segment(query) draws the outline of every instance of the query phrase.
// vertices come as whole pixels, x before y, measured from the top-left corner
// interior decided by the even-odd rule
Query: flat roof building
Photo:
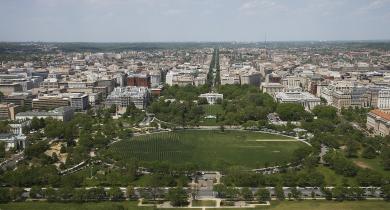
[[[368,129],[373,131],[375,135],[386,136],[390,134],[390,113],[384,111],[379,109],[373,109],[375,110],[371,110],[367,115],[367,120],[366,125]]]
[[[298,103],[304,106],[306,110],[310,110],[314,108],[315,106],[319,105],[321,101],[320,98],[316,97],[313,95],[307,92],[299,92],[293,91],[295,92],[279,92],[275,93],[274,97],[277,102],[284,103]]]
[[[35,111],[21,112],[17,114],[16,115],[16,120],[22,120],[32,119],[35,117],[39,119],[51,118],[66,122],[67,121],[71,120],[73,117],[74,112],[74,108],[68,106],[66,107],[60,107],[50,111]]]
[[[137,108],[141,109],[145,109],[147,104],[149,100],[149,92],[148,88],[144,87],[127,86],[125,87],[116,87],[110,94],[107,98],[106,101],[106,106],[111,107],[109,106],[116,105],[118,109],[119,108],[125,108],[131,104],[132,103],[134,103]]]

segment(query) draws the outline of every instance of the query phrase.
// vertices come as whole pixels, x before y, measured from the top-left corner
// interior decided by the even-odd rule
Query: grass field
[[[189,162],[198,164],[203,169],[218,169],[230,165],[238,165],[252,168],[263,167],[266,163],[270,165],[289,161],[294,150],[300,147],[307,146],[300,142],[294,141],[290,138],[277,135],[245,131],[227,131],[223,132],[217,131],[192,131],[189,130],[166,133],[162,133],[136,137],[113,144],[109,151],[115,159],[120,159],[129,160],[136,159],[141,162],[164,161],[174,164],[184,164]]]
[[[274,202],[268,207],[261,208],[259,209],[280,210],[385,210],[390,209],[390,202],[378,201],[346,201],[342,202],[330,201],[303,201],[297,202],[291,201],[286,201],[282,202]]]
[[[389,177],[390,175],[390,171],[388,171],[384,170],[383,166],[381,163],[381,161],[378,157],[373,159],[357,158],[352,160],[356,163],[355,164],[362,168],[368,168],[376,171],[384,175]]]
[[[349,185],[353,185],[357,184],[355,177],[344,177],[335,173],[335,171],[327,167],[321,165],[316,168],[320,173],[324,175],[325,181],[328,186],[333,186],[340,185],[343,183],[343,179],[346,180]]]
[[[271,206],[265,207],[242,209],[241,210],[314,210],[386,210],[390,209],[390,202],[378,201],[346,201],[342,202],[330,201],[286,201],[282,202],[272,202]],[[137,207],[136,202],[114,202],[80,203],[82,204],[74,203],[58,203],[36,202],[23,202],[19,203],[0,204],[0,209],[3,210],[74,210],[121,210],[119,209],[128,210],[152,210],[157,208],[149,207]],[[191,208],[191,210],[200,210]],[[166,210],[174,210],[172,209],[163,209]],[[207,210],[212,210],[211,208]]]

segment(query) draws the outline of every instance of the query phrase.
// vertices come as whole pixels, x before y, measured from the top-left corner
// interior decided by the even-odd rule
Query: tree
[[[384,195],[384,200],[389,201],[390,201],[390,184],[385,184],[387,185],[382,186],[382,191]]]
[[[299,200],[301,199],[301,195],[302,195],[301,191],[299,191],[296,187],[292,187],[294,188],[291,188],[291,192],[292,196],[295,200]]]
[[[74,192],[72,197],[73,201],[80,202],[82,202],[88,199],[87,194],[87,190],[83,188],[79,189],[76,189]]]
[[[257,198],[258,200],[262,202],[270,201],[271,199],[270,193],[268,189],[262,188],[261,188],[256,192]]]
[[[252,192],[249,188],[245,187],[241,189],[241,195],[244,200],[253,200],[253,196]]]
[[[359,170],[359,172],[357,174],[356,179],[360,186],[366,187],[371,186],[380,186],[382,183],[382,176],[379,172],[368,169],[363,169],[365,170]]]
[[[276,113],[277,112],[282,120],[287,121],[297,121],[303,119],[305,119],[308,115],[304,108],[301,104],[293,103],[281,103],[277,105]]]
[[[356,157],[358,156],[357,152],[358,154],[359,147],[358,143],[352,140],[348,140],[350,141],[347,141],[346,148],[346,156],[349,158]]]
[[[46,189],[44,193],[45,195],[45,199],[46,197],[47,201],[52,202],[57,200],[59,198],[57,197],[58,195],[57,191],[52,188],[51,189],[50,187]]]
[[[0,121],[0,133],[8,133],[10,130],[9,122],[7,121]]]
[[[377,154],[375,148],[371,146],[366,146],[365,148],[364,146],[362,153],[362,157],[367,159],[371,159],[375,158]]]
[[[61,188],[58,190],[58,197],[63,200],[66,201],[70,200],[72,197],[74,192],[72,187],[68,186]]]
[[[167,199],[170,201],[171,205],[176,206],[183,206],[188,204],[188,197],[187,192],[182,188],[179,187],[175,188],[171,188],[168,192]]]
[[[123,199],[123,194],[119,187],[112,187],[108,192],[108,194],[110,198],[110,199],[115,201]]]
[[[8,188],[0,188],[0,203],[6,203],[10,201],[11,201],[11,199],[10,192]]]
[[[45,133],[46,136],[50,138],[58,138],[63,137],[64,131],[64,122],[55,119],[49,118],[48,117],[45,121],[46,124],[44,129]]]
[[[358,169],[356,165],[351,161],[350,160],[345,158],[341,153],[337,152],[329,152],[323,157],[325,162],[329,164],[330,167],[334,169],[336,173],[351,177],[351,176],[355,176],[358,171]]]
[[[310,147],[301,147],[293,151],[292,157],[292,161],[295,163],[299,163],[305,158],[312,152],[312,148]]]
[[[30,159],[34,157],[38,157],[46,151],[49,147],[46,141],[40,141],[40,142],[33,144],[29,146],[25,149],[25,153],[27,157],[28,158]]]
[[[311,193],[311,197],[314,201],[316,198],[316,194],[313,190]]]
[[[276,186],[275,189],[275,194],[277,199],[281,201],[285,200],[285,196],[284,191],[282,187],[283,186]]]
[[[24,189],[19,187],[13,187],[10,191],[10,195],[12,200],[17,201],[21,201],[23,198]]]
[[[37,119],[39,118],[35,117],[31,120],[31,122],[30,126],[32,130],[38,130],[45,127],[45,121],[43,120]]]
[[[198,100],[198,104],[200,105],[204,105],[209,103],[208,102],[207,99],[202,97],[203,98],[199,98]]]
[[[116,105],[114,104],[112,104],[108,110],[109,113],[114,114],[116,113]]]
[[[134,187],[132,186],[128,186],[127,189],[126,193],[127,191],[127,195],[129,199],[133,198],[135,194]]]
[[[324,195],[325,199],[328,200],[332,200],[333,197],[332,192],[332,191],[324,187],[322,187],[321,190]]]
[[[313,111],[312,109],[313,114],[319,118],[324,119],[326,119],[334,121],[337,119],[337,109],[335,107],[331,106],[321,105],[317,105],[319,106],[314,107]]]
[[[222,198],[226,197],[226,193],[227,189],[225,185],[221,184],[217,184],[213,186],[213,191],[217,192],[217,196],[220,198]]]
[[[4,98],[4,96],[3,92],[0,91],[0,102],[2,102]]]
[[[29,194],[30,198],[41,198],[43,196],[43,192],[41,188],[37,186],[33,186],[32,188],[31,186],[30,192]]]
[[[342,201],[345,200],[347,192],[346,193],[346,188],[342,186],[336,186],[336,187],[332,189],[332,193],[334,198],[338,201]]]
[[[383,148],[380,156],[383,164],[383,166],[385,170],[390,170],[390,147],[388,146],[384,146]]]
[[[67,152],[66,149],[65,145],[61,145],[60,152],[62,154]]]
[[[4,158],[5,156],[5,142],[1,141],[0,144],[0,158]]]

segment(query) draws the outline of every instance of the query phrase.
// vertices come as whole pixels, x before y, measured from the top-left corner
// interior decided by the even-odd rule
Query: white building
[[[313,95],[307,92],[277,92],[279,93],[275,93],[274,97],[277,102],[284,103],[297,103],[302,104],[305,108],[306,110],[310,110],[314,108],[315,106],[320,105],[320,98],[316,97]]]
[[[206,98],[207,102],[210,104],[215,104],[219,98],[220,99],[223,100],[223,94],[215,93],[204,93],[206,94],[202,94],[198,97],[201,98]]]
[[[22,135],[15,135],[11,133],[5,133],[1,134],[0,135],[0,142],[4,142],[5,144],[5,150],[8,151],[8,150],[13,148],[20,149],[24,149],[26,146],[26,136]]]
[[[45,119],[46,118],[51,118],[56,119],[62,121],[68,121],[72,119],[73,117],[74,112],[74,108],[68,107],[60,107],[50,111],[42,111],[36,112],[38,111],[33,111],[21,112],[16,114],[16,120],[19,120],[24,121],[28,119],[32,119],[35,117],[39,119],[41,118]]]
[[[282,84],[286,89],[290,89],[301,88],[306,87],[306,79],[302,77],[294,76],[287,76],[287,77],[282,79]]]
[[[368,129],[372,129],[372,130],[376,135],[385,136],[389,135],[390,133],[390,114],[379,109],[373,109],[375,110],[371,110],[367,115],[367,121],[366,125]]]
[[[272,96],[273,95],[278,92],[283,92],[284,90],[284,86],[282,84],[278,83],[263,83],[261,84],[261,88],[263,92],[263,93],[267,93]]]
[[[118,109],[119,108],[125,108],[131,104],[132,102],[139,109],[144,109],[146,106],[148,102],[149,98],[149,92],[148,88],[144,87],[131,86],[127,86],[125,87],[116,87],[110,94],[107,98],[106,101],[106,106],[110,107],[112,105],[116,105]]]
[[[390,109],[390,89],[383,89],[378,92],[378,101],[377,105],[379,109]]]
[[[161,81],[161,74],[158,70],[158,72],[156,71],[152,71],[154,72],[150,72],[150,77],[151,87],[154,88],[158,87],[160,85]]]

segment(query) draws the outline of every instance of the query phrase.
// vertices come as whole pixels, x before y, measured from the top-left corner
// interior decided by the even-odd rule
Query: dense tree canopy
[[[308,119],[311,117],[310,114],[311,113],[306,112],[304,108],[301,104],[293,103],[281,103],[277,105],[276,113],[277,112],[282,120],[287,121],[296,121]]]

